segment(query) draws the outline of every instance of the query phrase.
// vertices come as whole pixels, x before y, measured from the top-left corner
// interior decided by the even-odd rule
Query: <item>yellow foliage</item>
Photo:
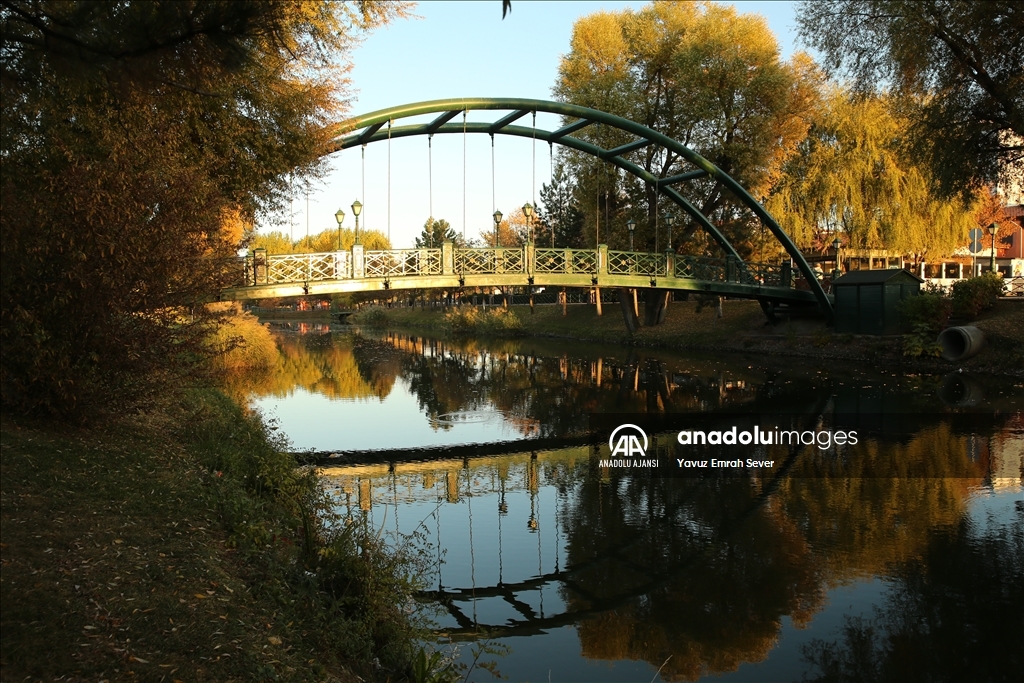
[[[341,250],[350,250],[354,243],[354,230],[347,228],[339,230],[335,228],[302,238],[293,242],[288,236],[279,231],[257,234],[252,238],[250,249],[261,248],[266,249],[268,254],[322,253],[339,250],[339,238]],[[368,231],[360,229],[360,239],[365,250],[384,250],[392,248],[391,243],[383,233],[374,230]]]
[[[971,207],[958,200],[939,200],[933,195],[931,171],[910,161],[900,146],[912,124],[898,113],[894,100],[884,96],[859,96],[841,88],[832,89],[816,116],[810,138],[786,169],[786,174],[765,205],[801,246],[827,241],[832,234],[845,233],[844,244],[857,248],[884,248],[904,253],[945,255],[962,243],[973,224]]]
[[[241,308],[238,302],[224,302],[207,305],[210,311],[218,315],[218,326],[208,340],[208,345],[215,351],[214,366],[224,370],[235,370],[265,368],[271,368],[277,365],[279,360],[276,345],[267,327],[254,316]]]

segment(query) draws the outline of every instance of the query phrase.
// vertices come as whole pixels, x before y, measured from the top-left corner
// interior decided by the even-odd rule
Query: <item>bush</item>
[[[952,311],[952,301],[947,297],[937,293],[925,293],[920,295],[903,300],[900,305],[901,319],[904,327],[911,330],[916,330],[920,329],[932,335],[937,334],[945,327]]]
[[[180,429],[181,440],[190,446],[204,471],[228,537],[227,542],[247,568],[255,590],[277,602],[284,621],[329,657],[339,657],[354,666],[374,660],[394,672],[410,668],[411,643],[419,634],[415,617],[406,612],[412,595],[423,587],[415,577],[425,572],[414,549],[407,544],[391,549],[374,527],[348,523],[336,513],[337,502],[327,491],[313,468],[299,468],[285,441],[256,414],[245,412],[225,397],[210,391],[190,393],[191,417]]]
[[[375,328],[383,328],[387,326],[389,322],[389,318],[386,309],[378,306],[373,306],[366,310],[360,312],[353,317],[353,322]]]
[[[517,315],[512,310],[501,308],[494,308],[485,310],[469,307],[458,307],[444,315],[443,329],[450,334],[457,335],[471,334],[504,336],[521,332],[522,324]]]
[[[959,281],[953,284],[951,297],[953,314],[960,318],[973,319],[981,312],[991,308],[994,304],[996,297],[1002,293],[1004,286],[1001,276],[993,273],[987,273],[977,277]]]
[[[938,357],[941,353],[941,347],[937,342],[936,335],[947,325],[952,309],[952,301],[940,291],[932,290],[904,300],[900,304],[901,320],[904,328],[910,330],[910,334],[905,334],[902,339],[903,355],[912,357],[929,356]]]
[[[220,325],[212,332],[207,341],[209,347],[214,352],[213,363],[216,368],[222,370],[233,370],[267,368],[273,367],[279,361],[279,353],[275,342],[266,326],[235,302],[212,304],[208,305],[210,311],[221,315]]]

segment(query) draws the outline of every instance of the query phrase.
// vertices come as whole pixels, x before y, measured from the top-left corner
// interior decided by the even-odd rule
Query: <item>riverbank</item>
[[[145,415],[114,420],[89,431],[3,414],[0,418],[0,521],[2,528],[0,671],[3,680],[393,680],[407,671],[414,631],[401,607],[413,588],[403,580],[407,559],[384,551],[374,535],[333,526],[329,503],[312,474],[298,469],[272,431],[215,391],[187,392]]]
[[[987,347],[976,357],[955,363],[931,357],[904,357],[901,337],[838,334],[821,319],[801,318],[769,324],[756,301],[724,301],[720,319],[713,305],[701,307],[694,301],[670,303],[663,325],[641,328],[634,336],[627,333],[618,305],[605,304],[604,316],[597,316],[592,305],[569,305],[565,317],[560,306],[551,305],[537,306],[532,315],[528,306],[515,306],[511,308],[520,322],[517,334],[563,338],[623,345],[701,351],[730,351],[833,360],[852,364],[857,363],[943,373],[958,369],[975,372],[1024,377],[1024,302],[1002,300],[972,323],[984,331],[988,339]],[[398,308],[384,309],[376,308],[362,311],[351,317],[352,323],[422,330],[436,334],[445,331],[444,312],[439,309]]]

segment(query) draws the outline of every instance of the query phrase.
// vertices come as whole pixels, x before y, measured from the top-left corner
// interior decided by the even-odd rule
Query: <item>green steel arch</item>
[[[616,166],[657,188],[658,192],[680,207],[728,254],[738,258],[738,253],[725,236],[702,212],[672,186],[710,176],[730,190],[769,229],[793,260],[810,286],[821,309],[829,319],[833,318],[832,303],[799,249],[766,209],[735,180],[711,162],[676,140],[643,125],[603,111],[575,105],[544,100],[509,98],[456,98],[412,103],[380,110],[346,120],[340,124],[330,153],[383,140],[422,135],[465,133],[518,136],[562,145],[591,155]],[[626,154],[651,145],[658,145],[674,153],[693,166],[691,170],[661,180],[625,158]],[[608,150],[575,137],[571,134],[596,123],[612,127],[637,137],[631,142]],[[575,120],[553,131],[511,124],[532,112],[554,113]],[[448,123],[460,114],[471,110],[511,111],[507,115],[493,122]],[[431,122],[394,127],[394,120],[431,114],[438,114]]]

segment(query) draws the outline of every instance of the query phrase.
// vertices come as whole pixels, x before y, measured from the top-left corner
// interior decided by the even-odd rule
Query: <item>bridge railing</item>
[[[599,252],[595,250],[582,250],[547,248],[536,248],[534,252],[534,267],[533,272],[540,273],[567,274],[595,274],[599,272]]]
[[[365,277],[386,277],[433,275],[438,275],[442,273],[442,249],[412,249],[410,250],[375,250],[365,252]]]
[[[245,286],[283,284],[359,278],[381,278],[449,275],[499,275],[554,274],[623,275],[690,279],[712,282],[738,283],[756,286],[794,288],[796,275],[788,260],[778,264],[743,262],[733,257],[720,258],[674,254],[608,250],[603,246],[597,250],[535,247],[458,249],[449,243],[440,249],[406,249],[365,251],[358,245],[350,251],[302,254],[267,255],[261,249],[243,258]]]
[[[759,284],[763,286],[792,288],[795,282],[794,271],[790,263],[774,264],[753,262],[743,263],[743,282],[750,284]]]
[[[668,260],[664,254],[642,252],[620,251],[608,250],[607,273],[614,275],[633,275],[664,276],[666,273]]]
[[[334,252],[264,256],[245,256],[245,285],[250,286],[264,284],[281,284],[350,278],[352,273],[352,254],[347,251]]]
[[[521,274],[526,272],[526,258],[523,249],[509,248],[476,248],[472,249],[454,249],[454,264],[455,272],[459,274]]]

